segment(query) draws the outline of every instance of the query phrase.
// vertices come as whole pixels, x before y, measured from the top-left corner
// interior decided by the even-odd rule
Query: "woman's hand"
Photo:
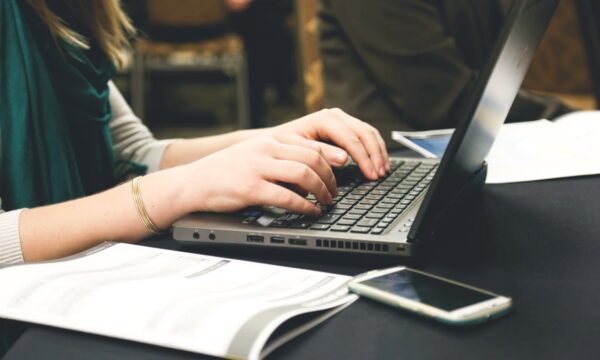
[[[185,185],[184,196],[178,197],[185,200],[187,211],[229,212],[255,205],[272,205],[288,209],[296,212],[315,215],[320,213],[320,208],[302,196],[307,193],[313,193],[320,204],[330,204],[337,193],[336,181],[328,161],[340,165],[345,162],[347,155],[331,146],[293,134],[274,133],[247,140],[205,157],[186,166],[184,178],[189,180]]]
[[[272,128],[272,131],[286,135],[295,135],[308,140],[320,140],[330,142],[344,149],[349,153],[368,179],[375,180],[390,171],[390,166],[385,143],[378,130],[368,124],[349,115],[338,109],[325,109],[294,121]],[[332,166],[339,165],[339,162],[332,161],[334,152],[341,150],[321,142],[322,153]]]
[[[348,153],[352,156],[368,179],[375,180],[390,170],[389,161],[384,141],[379,133],[375,128],[364,122],[350,116],[338,109],[329,109],[317,112],[296,120],[271,128],[262,129],[242,130],[222,135],[186,140],[179,140],[168,146],[163,155],[160,168],[164,169],[190,163],[244,141],[264,135],[274,136],[278,141],[305,147],[320,152],[331,166],[343,166],[348,159]],[[326,142],[334,144],[329,146]]]

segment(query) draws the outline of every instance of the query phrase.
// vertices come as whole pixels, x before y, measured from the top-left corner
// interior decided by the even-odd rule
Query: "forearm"
[[[26,210],[20,216],[20,235],[23,254],[25,261],[37,261],[67,256],[87,249],[105,241],[136,242],[150,234],[141,221],[133,201],[130,181],[114,188],[98,194],[63,203]],[[148,175],[142,179],[140,187],[143,201],[149,215],[159,228],[166,228],[178,218],[191,211],[185,207],[178,179],[183,179],[182,168],[175,168]]]
[[[265,133],[268,129],[255,129],[251,130],[240,130],[220,135],[191,139],[179,140],[169,145],[166,149],[161,160],[160,169],[165,169],[189,163],[252,137]]]

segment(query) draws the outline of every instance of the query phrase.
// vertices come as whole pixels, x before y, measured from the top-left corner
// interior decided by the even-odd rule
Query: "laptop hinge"
[[[441,224],[460,214],[464,213],[465,207],[471,204],[470,198],[475,194],[480,191],[484,185],[487,174],[487,162],[484,161],[480,169],[472,175],[469,181],[465,182],[459,190],[444,207],[437,213],[433,219],[425,223],[421,222],[417,222],[417,228],[410,231],[407,238],[407,242],[412,243],[416,242],[417,240],[422,241],[431,238],[435,235]],[[422,230],[418,228],[426,225],[427,229]]]

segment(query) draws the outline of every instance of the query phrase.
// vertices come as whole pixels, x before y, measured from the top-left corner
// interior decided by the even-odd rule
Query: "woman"
[[[185,214],[196,211],[226,212],[254,205],[269,204],[308,214],[317,214],[321,210],[299,194],[313,193],[322,204],[330,203],[336,194],[336,185],[331,166],[342,166],[351,155],[368,179],[375,180],[390,170],[383,140],[374,128],[336,109],[324,110],[273,128],[239,131],[218,136],[189,140],[157,141],[134,115],[110,80],[116,66],[121,65],[128,38],[134,31],[117,0],[0,0],[0,195],[4,211],[0,216],[0,263],[15,263],[56,258],[72,254],[107,240],[134,242],[168,227]],[[146,174],[130,182],[114,185],[133,174]]]

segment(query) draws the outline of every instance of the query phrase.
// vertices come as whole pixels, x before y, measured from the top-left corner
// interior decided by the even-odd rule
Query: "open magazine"
[[[260,359],[281,344],[322,321],[355,301],[358,297],[347,292],[346,284],[350,277],[320,272],[124,244],[106,243],[81,254],[57,261],[11,266],[0,269],[0,317],[58,327],[228,358]]]

